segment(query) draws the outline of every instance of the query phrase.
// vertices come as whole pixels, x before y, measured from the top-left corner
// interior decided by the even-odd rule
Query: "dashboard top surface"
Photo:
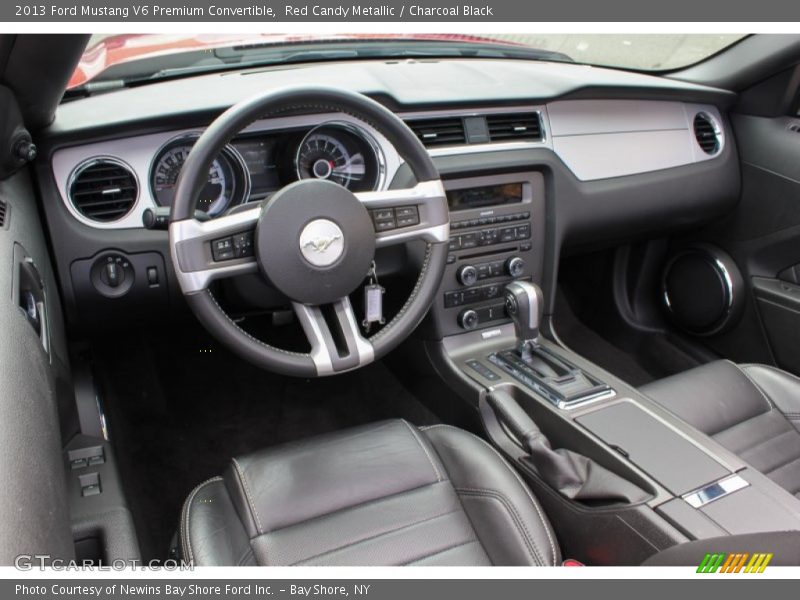
[[[215,114],[252,95],[289,86],[306,85],[334,86],[367,94],[382,101],[394,110],[406,110],[506,104],[562,98],[616,98],[679,99],[725,106],[735,97],[731,92],[661,77],[574,64],[508,60],[480,59],[432,60],[331,62],[255,69],[192,77],[135,87],[67,102],[59,107],[54,123],[44,132],[47,137],[67,137],[129,126],[135,126],[184,116]]]

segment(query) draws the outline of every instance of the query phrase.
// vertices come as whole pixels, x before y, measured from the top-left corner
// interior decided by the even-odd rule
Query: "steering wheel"
[[[265,93],[241,102],[220,115],[196,141],[180,172],[170,217],[169,236],[172,262],[181,290],[199,321],[222,343],[247,360],[263,368],[283,374],[304,377],[324,376],[355,369],[377,360],[394,348],[414,330],[431,306],[445,267],[449,234],[449,215],[445,192],[437,171],[424,146],[400,118],[378,103],[360,94],[328,87],[300,87]],[[280,189],[263,205],[244,206],[212,220],[200,222],[194,216],[196,202],[215,157],[236,134],[256,120],[301,111],[345,113],[371,125],[391,143],[410,168],[418,183],[410,188],[354,193],[335,183],[316,179],[300,180]],[[309,353],[292,352],[269,345],[240,328],[220,306],[209,287],[212,281],[255,272],[289,299],[312,349]],[[410,296],[394,318],[370,338],[362,336],[349,296],[365,282],[377,248],[413,240],[425,240],[427,247],[418,278]],[[416,206],[419,224],[376,233],[369,210]],[[217,261],[211,243],[229,238],[240,243],[249,236],[253,241],[252,255]]]

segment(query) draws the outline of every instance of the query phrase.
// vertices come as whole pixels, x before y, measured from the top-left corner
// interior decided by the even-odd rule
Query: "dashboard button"
[[[477,232],[473,233],[465,234],[460,236],[461,242],[461,248],[464,249],[470,248],[474,248],[478,246],[479,238]]]
[[[212,241],[212,255],[214,261],[220,261],[229,260],[235,258],[235,250],[232,239],[231,237],[228,237]]]
[[[483,287],[483,295],[485,299],[492,299],[500,296],[501,286],[496,284],[495,285],[491,285]]]
[[[499,235],[499,239],[501,243],[509,242],[516,240],[516,231],[514,227],[507,227],[500,230]]]
[[[449,240],[448,250],[451,251],[459,250],[461,247],[461,236],[454,236],[456,237],[451,237],[450,242]]]
[[[520,225],[515,228],[515,235],[517,240],[528,239],[531,235],[530,224],[526,224],[524,225]]]
[[[396,221],[397,227],[406,227],[415,225],[419,224],[419,217],[416,215],[404,217],[400,217],[399,214]]]
[[[396,223],[394,219],[389,220],[385,220],[375,221],[375,230],[378,232],[390,230],[396,228]]]
[[[471,359],[465,363],[472,369],[482,376],[488,380],[492,381],[496,381],[500,379],[500,376],[490,369],[475,359]]]
[[[232,239],[236,257],[248,257],[254,255],[253,242],[253,232],[245,232],[233,236]]]
[[[390,208],[386,209],[377,209],[372,211],[373,218],[376,222],[385,220],[394,219],[394,210]]]
[[[400,207],[395,209],[395,214],[398,219],[412,217],[416,217],[418,220],[418,211],[416,206],[409,206],[405,207]]]
[[[450,308],[460,306],[464,304],[464,299],[463,292],[459,291],[445,293],[444,298],[444,304],[445,308]]]
[[[463,292],[463,297],[465,305],[466,304],[477,302],[483,299],[483,290],[480,288],[469,288]]]
[[[480,232],[480,246],[492,245],[498,242],[498,230],[493,228],[491,229],[485,229]]]

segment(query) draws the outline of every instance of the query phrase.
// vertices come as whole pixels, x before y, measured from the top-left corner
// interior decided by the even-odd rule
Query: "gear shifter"
[[[520,357],[526,362],[530,362],[532,346],[536,345],[539,335],[539,327],[543,312],[543,295],[541,289],[535,283],[524,281],[514,281],[505,286],[505,304],[507,312],[514,324]]]
[[[609,386],[548,347],[539,338],[539,330],[543,313],[543,293],[536,284],[526,281],[513,281],[506,286],[504,294],[506,310],[515,325],[516,345],[513,349],[503,350],[491,356],[490,360],[528,387],[536,391],[558,406],[562,407],[590,398],[613,396],[615,392]]]

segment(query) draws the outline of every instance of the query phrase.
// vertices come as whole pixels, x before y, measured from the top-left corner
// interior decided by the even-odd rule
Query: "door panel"
[[[0,212],[4,213],[0,234],[0,368],[0,438],[3,450],[0,454],[0,469],[3,484],[0,489],[0,565],[10,565],[19,554],[46,554],[54,557],[70,558],[74,555],[61,446],[61,429],[58,407],[58,389],[67,389],[68,365],[60,306],[35,200],[26,170],[0,182]]]
[[[742,165],[742,196],[736,209],[725,218],[692,237],[696,240],[711,243],[726,250],[734,259],[744,277],[746,310],[738,324],[725,334],[707,339],[706,343],[724,356],[736,361],[770,363],[800,374],[800,242],[800,120],[792,117],[766,117],[746,115],[732,115],[732,120]]]

